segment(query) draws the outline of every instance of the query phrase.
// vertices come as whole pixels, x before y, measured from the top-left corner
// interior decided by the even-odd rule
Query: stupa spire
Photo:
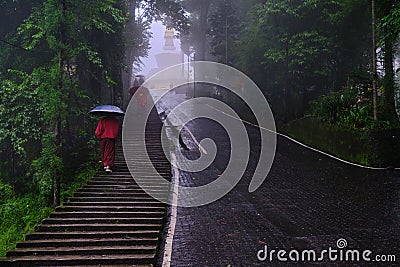
[[[163,48],[165,50],[176,50],[176,48],[174,44],[174,39],[175,37],[173,28],[169,26],[168,25],[165,31],[164,37],[165,41],[165,44]]]

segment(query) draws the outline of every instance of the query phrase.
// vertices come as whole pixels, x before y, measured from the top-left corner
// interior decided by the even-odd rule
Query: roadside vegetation
[[[194,20],[200,29],[205,24],[208,28],[204,31],[197,31],[188,38],[194,45],[197,57],[205,38],[200,38],[201,33],[208,37],[212,49],[202,58],[211,59],[234,66],[247,74],[258,84],[269,102],[279,129],[307,143],[348,159],[357,143],[369,150],[369,144],[382,142],[383,138],[370,137],[381,129],[383,137],[390,130],[399,128],[398,105],[399,86],[395,81],[399,79],[398,74],[400,19],[400,2],[392,0],[375,1],[367,0],[344,0],[338,1],[326,0],[304,1],[285,0],[253,1],[232,0],[234,1],[210,1],[208,24],[202,20],[206,4],[202,8]],[[324,128],[339,129],[340,132],[357,132],[358,140],[354,139],[354,145],[346,148],[348,152],[338,154],[325,144],[332,141],[327,134],[319,129],[320,124],[324,124]],[[365,160],[370,156],[361,154],[355,162],[374,165],[375,160]],[[375,45],[372,41],[372,22],[375,22]],[[339,140],[333,140],[338,144],[344,141],[345,135],[341,135]],[[315,130],[313,135],[304,131],[305,128]],[[376,110],[373,103],[375,91],[377,96]],[[372,3],[375,7],[374,18],[372,16]],[[376,58],[376,73],[372,65]],[[399,137],[399,133],[393,132],[393,136]],[[301,118],[305,118],[302,123],[298,122]],[[374,109],[378,115],[374,118]],[[321,136],[316,137],[318,131]]]
[[[23,240],[25,234],[30,231],[57,206],[64,202],[98,170],[98,143],[93,137],[97,119],[88,115],[88,111],[100,104],[113,104],[123,107],[125,94],[129,88],[129,76],[134,64],[139,64],[139,57],[147,55],[149,47],[148,41],[150,36],[149,28],[153,19],[162,19],[168,14],[175,17],[177,28],[185,23],[185,17],[181,11],[181,6],[174,1],[121,1],[117,0],[103,1],[47,0],[34,1],[14,0],[2,0],[0,6],[0,129],[0,256],[4,256],[6,251],[14,247],[17,241]],[[141,7],[141,16],[137,17],[136,10]]]

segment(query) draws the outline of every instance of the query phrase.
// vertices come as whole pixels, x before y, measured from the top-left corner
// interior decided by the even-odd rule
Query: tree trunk
[[[373,114],[375,127],[378,121],[377,114],[377,90],[376,86],[377,84],[376,55],[376,37],[375,30],[376,32],[375,23],[375,0],[372,0],[372,20],[371,18],[372,24],[372,65],[373,91],[372,89],[373,95]]]
[[[11,162],[12,176],[12,185],[14,196],[16,193],[16,179],[17,173],[16,175],[15,160],[15,154],[13,146],[11,144],[10,149],[10,158]]]
[[[133,38],[136,26],[136,20],[135,16],[136,6],[136,0],[128,0],[129,19],[126,25],[126,28],[124,33],[124,37],[126,44],[124,60],[125,69],[123,69],[121,75],[122,79],[123,93],[123,101],[125,108],[127,105],[129,100],[128,95],[131,84],[134,56],[135,50],[133,44],[134,38]]]
[[[65,28],[64,21],[66,18],[66,0],[61,0],[62,21],[59,26],[60,28],[60,38],[59,42],[60,46],[59,55],[59,65],[58,90],[61,92],[63,89],[63,83],[64,65],[65,57],[63,49],[65,40]],[[57,157],[62,157],[61,144],[61,116],[60,111],[56,116],[55,126],[54,131],[54,143],[56,151],[55,152]],[[54,207],[60,206],[60,185],[61,175],[59,172],[58,167],[54,175],[53,188],[53,203]]]
[[[283,108],[282,106],[283,112],[283,122],[285,123],[287,122],[288,114],[287,105],[288,107],[288,98],[287,93],[289,89],[289,42],[288,39],[285,45],[285,78],[283,90]]]
[[[210,3],[210,0],[201,0],[200,14],[199,23],[199,31],[198,50],[196,54],[196,56],[197,60],[202,61],[206,60],[207,35],[208,27],[208,15]]]
[[[54,208],[59,206],[60,204],[60,187],[61,175],[60,171],[57,166],[56,172],[52,175],[54,175],[53,188],[53,204]],[[58,116],[57,117],[55,125],[54,136],[55,140],[56,152],[55,152],[57,157],[61,157],[61,118],[62,117]]]
[[[384,85],[384,115],[386,119],[393,123],[399,121],[396,113],[395,104],[394,72],[393,59],[394,58],[393,51],[393,44],[392,40],[386,40],[384,48],[385,49],[384,54],[384,66],[385,70]]]

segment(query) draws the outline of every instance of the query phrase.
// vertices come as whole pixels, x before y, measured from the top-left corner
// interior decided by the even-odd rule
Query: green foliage
[[[235,5],[232,1],[224,0],[217,7],[214,13],[210,17],[210,30],[208,34],[211,39],[211,54],[217,57],[219,62],[222,62],[226,64],[232,64],[235,56],[235,44],[238,39],[240,28],[240,23],[238,15],[236,11],[237,9]]]
[[[75,169],[88,159],[93,148],[88,142],[93,135],[95,121],[87,115],[87,111],[97,104],[100,98],[96,83],[116,87],[120,86],[120,74],[123,67],[124,42],[121,37],[127,17],[123,1],[86,1],[66,0],[65,9],[57,0],[43,0],[25,6],[17,1],[5,1],[0,4],[0,15],[10,19],[10,23],[4,23],[1,32],[5,42],[1,42],[0,57],[0,92],[2,96],[0,103],[0,182],[11,184],[14,191],[20,193],[36,193],[43,203],[49,205],[52,195],[54,176],[59,176],[65,185],[73,182],[70,169]]]
[[[340,98],[340,94],[339,93],[335,93],[333,94],[319,97],[316,101],[313,102],[312,109],[312,115],[316,116],[317,118],[321,120],[329,123],[333,123],[337,122],[340,116],[341,109],[342,110],[345,106],[347,109],[348,105],[343,104]]]
[[[0,102],[0,160],[4,165],[1,172],[1,181],[13,184],[14,189],[20,192],[26,191],[32,183],[25,173],[35,152],[33,146],[41,139],[41,135],[43,119],[43,108],[41,104],[40,93],[34,86],[34,79],[27,74],[21,71],[10,71],[7,79],[0,80],[0,91],[2,94],[2,98]],[[24,188],[20,187],[24,184]]]
[[[5,199],[0,205],[0,257],[5,256],[6,251],[14,248],[16,243],[23,240],[25,232],[26,233],[34,230],[34,226],[46,217],[47,217],[52,209],[45,206],[39,197],[34,195],[26,195],[23,197],[9,198]]]
[[[384,73],[383,84],[385,88],[384,103],[384,111],[383,118],[389,121],[393,124],[399,124],[399,119],[398,115],[396,112],[395,95],[396,88],[395,90],[394,71],[395,66],[394,57],[395,53],[399,51],[398,43],[400,31],[400,6],[399,1],[391,0],[382,0],[377,5],[378,29],[378,45],[382,48],[379,53],[383,58]]]
[[[347,128],[334,124],[325,123],[310,116],[308,116],[295,120],[282,126],[280,130],[292,137],[308,145],[329,153],[343,159],[356,163],[368,166],[378,166],[376,159],[376,155],[373,149],[374,145],[367,131],[363,130],[356,130]]]
[[[41,113],[42,109],[40,105],[40,97],[38,91],[32,88],[32,79],[25,73],[15,71],[15,81],[6,79],[7,80],[0,81],[0,88],[2,95],[0,103],[0,143],[10,142],[15,152],[19,154],[24,153],[24,144],[31,138],[36,139],[40,138],[40,124],[42,120]]]
[[[43,201],[49,205],[51,202],[53,182],[54,175],[63,173],[63,162],[61,158],[56,154],[56,147],[53,146],[52,135],[48,135],[43,138],[43,147],[40,156],[32,162],[31,169],[33,176],[34,182],[36,186],[40,196]]]
[[[396,1],[388,0],[384,0],[383,2],[383,15],[380,20],[378,24],[379,29],[381,29],[383,33],[381,36],[381,42],[384,43],[384,40],[395,40],[398,38],[400,31],[400,2]],[[385,11],[385,6],[389,7]]]
[[[0,183],[0,205],[4,204],[4,203],[10,199],[12,199],[14,195],[13,192],[12,188],[11,186],[6,184]]]
[[[97,171],[98,167],[98,165],[97,158],[93,158],[92,160],[82,166],[81,165],[81,170],[80,172],[76,174],[76,177],[72,183],[66,184],[65,183],[62,185],[61,198],[61,203],[63,203],[67,201],[69,197],[72,197],[74,192],[80,188],[87,183],[88,180],[94,176]]]
[[[32,163],[32,171],[39,194],[27,194],[23,196],[14,196],[11,186],[0,183],[0,257],[5,256],[6,251],[14,248],[16,243],[23,240],[26,233],[34,230],[34,226],[40,223],[41,220],[47,217],[52,210],[51,206],[52,180],[51,174],[60,171],[63,164],[60,159],[54,156],[54,152],[49,149],[50,146],[44,146],[48,148],[42,150],[42,155]],[[95,163],[95,158],[92,156],[88,162],[83,164],[76,172],[69,171],[71,176],[74,177],[72,181],[69,181],[62,184],[62,200],[65,201],[69,197],[89,179],[94,175],[98,167]]]
[[[339,22],[335,19],[341,16],[340,4],[336,1],[304,1],[282,0],[273,0],[255,4],[248,14],[248,18],[242,30],[238,44],[238,65],[263,85],[265,94],[272,103],[274,114],[280,119],[300,113],[305,108],[304,104],[307,100],[307,89],[312,88],[319,91],[323,90],[330,85],[334,74],[331,70],[337,68],[334,58],[335,45],[334,40],[336,27]]]
[[[56,0],[24,1],[5,0],[0,2],[0,92],[2,96],[0,102],[0,223],[2,230],[0,234],[0,254],[13,247],[15,243],[23,238],[23,234],[33,229],[33,225],[49,214],[54,177],[61,177],[64,199],[85,182],[94,172],[94,147],[93,136],[95,120],[86,113],[95,105],[110,100],[101,92],[115,91],[115,96],[122,93],[121,70],[125,67],[124,52],[127,47],[138,48],[128,58],[136,58],[147,53],[149,34],[147,30],[153,18],[163,18],[169,15],[178,19],[173,25],[184,29],[186,15],[179,2],[172,0],[160,1],[150,0],[146,1],[94,0],[85,1],[69,0],[60,1]],[[135,9],[127,11],[129,1],[147,5],[146,11],[150,17],[141,17],[136,20],[137,25],[135,38],[124,40],[124,33],[128,19],[136,14]],[[80,168],[88,159],[91,164]]]
[[[341,85],[346,83],[348,75],[362,66],[369,67],[371,50],[370,45],[370,6],[366,0],[317,0],[307,1],[285,0],[273,0],[269,1],[253,1],[253,5],[244,21],[237,45],[236,59],[234,64],[251,76],[262,88],[272,107],[275,117],[279,120],[289,120],[304,114],[309,107],[309,103],[320,95],[339,90]]]
[[[39,7],[33,9],[31,14],[19,28],[18,32],[22,39],[22,43],[25,48],[29,50],[33,49],[43,42],[52,50],[56,53],[62,52],[67,60],[74,58],[80,54],[85,55],[86,58],[95,65],[102,66],[102,60],[95,48],[96,44],[93,41],[88,39],[92,32],[100,32],[107,35],[115,33],[127,19],[121,9],[115,7],[117,2],[112,0],[104,1],[86,1],[66,0],[65,10],[58,0],[47,0]],[[64,36],[64,40],[60,41],[60,31],[63,31]]]
[[[254,5],[248,13],[243,23],[242,29],[239,34],[239,38],[236,45],[237,49],[235,53],[237,56],[234,61],[234,65],[238,66],[253,79],[258,84],[265,88],[272,87],[275,82],[271,77],[274,73],[272,66],[264,64],[265,40],[268,40],[268,32],[263,29],[260,25],[257,10],[262,5]],[[272,97],[270,91],[264,90],[267,96],[268,94],[270,101]]]
[[[54,154],[43,152],[43,155],[38,160],[34,161],[33,166],[36,167],[35,172],[35,179],[40,179],[37,181],[40,190],[40,194],[27,194],[23,196],[14,196],[11,186],[0,183],[0,257],[5,256],[6,251],[15,248],[16,242],[23,241],[25,233],[34,231],[34,226],[40,223],[42,219],[46,218],[52,210],[50,198],[52,182],[52,178],[48,176],[50,173],[46,168],[59,168],[60,163],[59,159],[54,158]],[[81,166],[77,172],[73,172],[71,176],[76,177],[72,182],[62,184],[62,200],[65,201],[90,178],[95,174],[97,167],[93,159]],[[51,159],[46,159],[46,155],[52,157]]]
[[[146,0],[142,1],[137,1],[137,8],[140,8],[143,17],[150,21],[156,20],[163,21],[170,24],[176,29],[180,30],[182,33],[187,31],[189,27],[189,23],[187,15],[187,10],[183,8],[181,1],[167,0]]]
[[[348,129],[371,129],[378,128],[382,129],[387,128],[391,125],[388,121],[380,120],[375,126],[372,114],[372,101],[364,96],[372,96],[371,92],[359,86],[351,86],[342,90],[341,92],[336,92],[329,95],[325,95],[320,97],[312,103],[312,115],[321,121],[336,125]],[[382,110],[382,101],[380,101],[379,109]]]

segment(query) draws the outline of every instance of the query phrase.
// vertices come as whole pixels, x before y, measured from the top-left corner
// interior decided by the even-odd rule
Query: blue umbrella
[[[89,112],[90,114],[102,116],[112,115],[117,116],[123,116],[125,113],[119,107],[112,105],[102,105],[96,107],[90,111]]]

